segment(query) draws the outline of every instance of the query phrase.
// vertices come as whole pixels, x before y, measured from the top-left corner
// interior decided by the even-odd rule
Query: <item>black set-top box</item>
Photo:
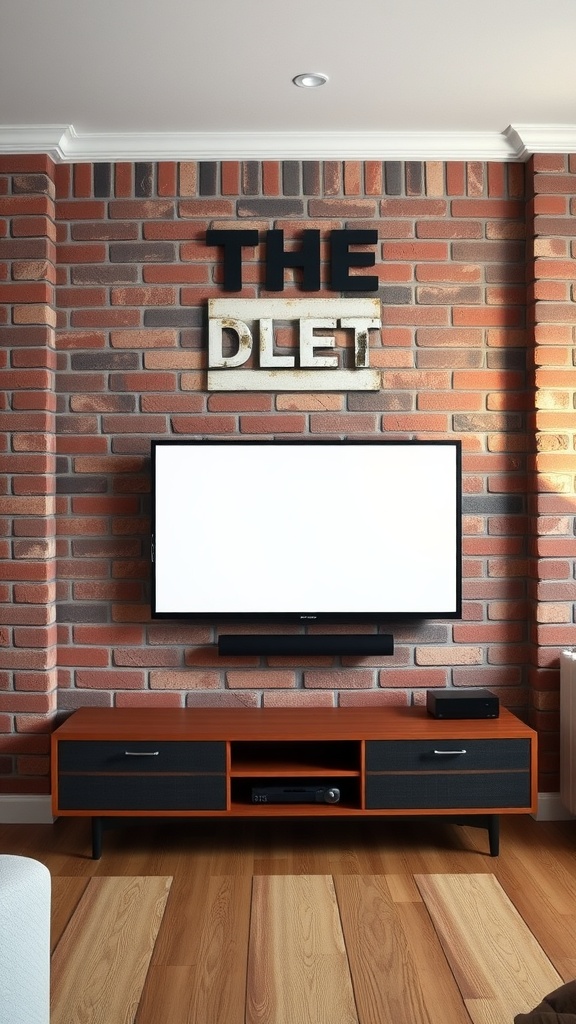
[[[471,690],[453,691],[455,690],[441,691],[427,690],[427,699],[426,704],[428,712],[436,718],[451,719],[486,719],[499,717],[499,698],[488,689],[469,689]]]

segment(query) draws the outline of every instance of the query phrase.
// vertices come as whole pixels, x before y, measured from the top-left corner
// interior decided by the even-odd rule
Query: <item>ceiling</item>
[[[56,159],[338,157],[448,159],[453,158],[522,159],[531,152],[576,150],[576,0],[187,0],[0,0],[0,151],[50,151]],[[330,82],[316,90],[295,88],[291,78],[305,71],[324,71]]]

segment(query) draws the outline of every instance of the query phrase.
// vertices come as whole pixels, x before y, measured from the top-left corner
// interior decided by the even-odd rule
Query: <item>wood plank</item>
[[[359,1024],[333,883],[330,876],[258,876],[254,878],[247,983],[246,1024]]]
[[[52,979],[51,1024],[70,1024],[77,1021],[89,1020],[93,1024],[130,1024],[134,1021],[155,940],[165,907],[172,879],[168,877],[91,878],[82,897],[52,957]]]
[[[409,944],[418,980],[432,1024],[470,1024],[470,1017],[467,1011],[453,974],[447,961],[427,910],[423,903],[402,903],[396,908]]]
[[[360,1022],[365,1024],[444,1024],[448,1020],[453,1024],[469,1024],[469,1020],[436,936],[427,921],[420,895],[414,900],[409,886],[395,885],[396,894],[402,895],[402,905],[414,909],[417,901],[420,912],[403,915],[393,896],[386,877],[338,876],[334,878]],[[427,973],[420,970],[423,951],[423,964],[435,963],[432,981]],[[422,931],[427,941],[422,943]]]
[[[203,891],[198,891],[194,907],[196,919],[188,919],[189,938],[187,944],[182,934],[171,952],[178,953],[179,965],[156,964],[151,967],[147,977],[137,1018],[137,1024],[157,1024],[164,1021],[175,1024],[243,1024],[246,987],[246,970],[250,914],[251,878],[239,876],[204,879]]]
[[[516,1014],[529,1011],[549,992],[562,983],[562,979],[494,876],[489,874],[440,875],[416,875],[415,879],[429,913],[474,1024],[509,1024]]]
[[[88,884],[89,879],[85,877],[60,877],[56,876],[51,879],[51,953],[55,949],[71,919]]]

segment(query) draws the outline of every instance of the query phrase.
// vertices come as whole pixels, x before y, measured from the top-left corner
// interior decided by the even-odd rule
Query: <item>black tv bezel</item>
[[[155,621],[161,620],[224,622],[278,624],[308,626],[322,625],[367,624],[454,619],[462,618],[462,443],[460,439],[380,438],[286,438],[271,439],[241,438],[171,438],[151,440],[151,618]],[[253,611],[239,612],[208,611],[170,612],[156,610],[156,577],[154,552],[156,528],[156,450],[161,447],[176,446],[236,446],[279,446],[288,445],[345,446],[364,445],[453,447],[456,455],[456,606],[455,610],[438,611],[350,612],[317,612],[313,610],[297,612],[257,612]]]

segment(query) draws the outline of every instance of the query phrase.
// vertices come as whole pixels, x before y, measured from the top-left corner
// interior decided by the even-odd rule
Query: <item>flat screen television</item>
[[[266,441],[240,440],[158,440],[152,442],[152,615],[156,618],[193,618],[311,623],[374,622],[403,618],[455,618],[461,616],[461,446],[459,441],[339,440]]]

